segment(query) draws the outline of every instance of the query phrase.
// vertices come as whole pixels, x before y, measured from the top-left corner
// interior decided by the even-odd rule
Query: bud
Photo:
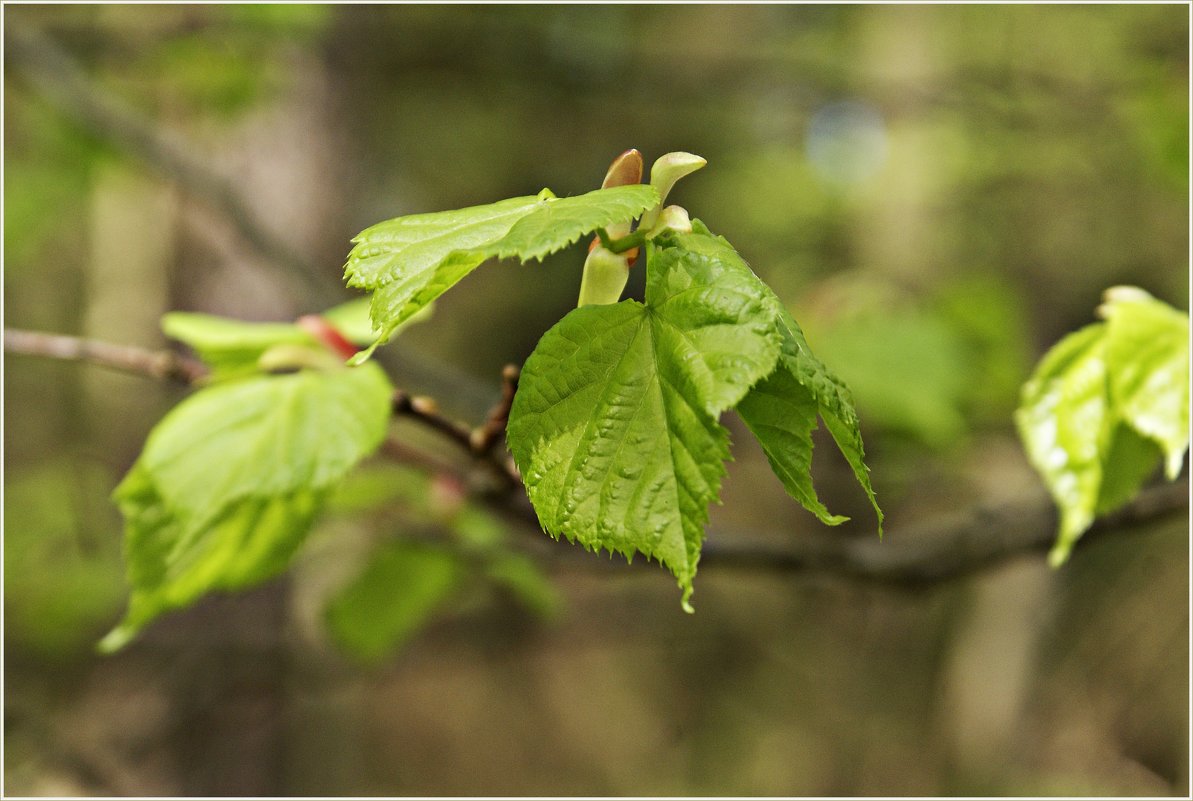
[[[635,149],[629,149],[614,159],[605,177],[601,188],[610,188],[614,187],[640,184],[643,172],[643,160],[640,152]],[[606,230],[609,237],[615,239],[625,236],[630,233],[630,221],[609,226]],[[594,238],[590,251],[597,246],[599,240]]]
[[[629,267],[629,260],[625,254],[615,254],[604,248],[599,246],[589,252],[585,262],[577,306],[614,304],[619,301],[628,279]]]
[[[652,165],[650,182],[659,194],[659,204],[644,214],[639,225],[640,229],[651,230],[655,227],[665,200],[676,182],[681,178],[698,170],[708,164],[705,158],[685,152],[672,152],[661,157]]]
[[[681,233],[689,233],[693,230],[688,212],[684,208],[677,205],[667,206],[661,213],[658,221],[648,234],[648,238],[652,239],[665,231],[669,230]]]
[[[643,160],[640,152],[635,149],[629,149],[618,156],[611,164],[602,184],[602,188],[606,188],[637,184],[641,182],[643,171]]]
[[[1153,296],[1139,287],[1119,285],[1108,289],[1103,294],[1103,301],[1096,311],[1099,317],[1103,319],[1108,319],[1114,305],[1125,303],[1135,303],[1153,300]]]

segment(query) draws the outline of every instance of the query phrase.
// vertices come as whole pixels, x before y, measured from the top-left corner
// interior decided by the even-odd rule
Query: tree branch
[[[969,575],[1019,555],[1047,551],[1055,538],[1057,515],[1051,499],[1042,493],[1016,503],[978,507],[937,520],[889,530],[883,541],[873,537],[855,537],[828,530],[775,544],[777,537],[737,530],[730,533],[713,530],[704,545],[701,561],[705,568],[794,573],[817,573],[898,586],[921,587]],[[482,425],[474,428],[441,415],[433,400],[394,390],[393,412],[443,436],[465,454],[489,467],[503,479],[504,492],[479,494],[479,498],[506,517],[538,530],[538,519],[520,489],[522,480],[511,461],[492,447],[508,414],[516,386],[517,370],[505,368],[501,399]],[[202,364],[169,351],[157,351],[45,333],[4,329],[4,350],[9,353],[80,362],[189,385],[207,374]],[[1110,535],[1143,528],[1147,524],[1189,515],[1189,485],[1186,481],[1147,488],[1121,509],[1096,521],[1076,545],[1077,552]],[[588,569],[603,569],[612,563],[575,548],[558,547],[539,537],[529,552],[558,564],[576,565]],[[403,443],[390,440],[383,449],[396,459],[432,470],[451,470],[442,460],[426,458]]]
[[[262,226],[246,202],[228,180],[210,169],[202,159],[191,155],[197,148],[177,135],[164,133],[131,107],[90,79],[77,62],[51,38],[34,29],[11,22],[5,26],[5,50],[13,65],[49,101],[64,115],[88,131],[111,143],[168,178],[190,194],[208,204],[230,222],[245,242],[271,265],[285,269],[301,278],[311,290],[325,297],[336,297],[343,293],[340,284]]]
[[[711,534],[703,549],[702,567],[734,568],[785,573],[814,572],[907,587],[930,585],[972,574],[1017,556],[1049,550],[1056,538],[1057,512],[1050,498],[1042,493],[1030,499],[998,506],[979,506],[961,513],[888,531],[885,538],[844,536],[830,530],[779,545],[735,531],[732,535]],[[1114,534],[1141,529],[1147,524],[1189,515],[1189,484],[1185,481],[1146,488],[1118,511],[1098,519],[1077,543],[1075,553]]]
[[[187,385],[194,385],[207,375],[207,368],[200,362],[167,350],[154,350],[133,346],[127,346],[71,336],[11,328],[4,328],[4,352],[58,360],[81,362],[119,371]],[[421,396],[412,396],[400,388],[394,391],[391,405],[393,416],[412,420],[444,436],[473,458],[486,465],[510,487],[521,487],[521,479],[513,462],[493,450],[494,441],[504,429],[504,419],[512,402],[517,369],[508,367],[503,372],[502,396],[484,424],[474,429],[442,415],[433,399]],[[411,448],[396,443],[386,445],[386,451],[405,461],[427,462],[413,457]],[[499,431],[492,433],[496,418],[501,418]]]
[[[4,328],[4,352],[59,360],[83,362],[128,373],[190,385],[206,375],[207,370],[201,363],[170,351],[156,351],[133,346],[127,346],[63,335],[9,328]]]

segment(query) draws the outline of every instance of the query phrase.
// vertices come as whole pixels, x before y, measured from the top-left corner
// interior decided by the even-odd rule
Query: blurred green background
[[[1103,289],[1127,282],[1188,309],[1189,9],[1184,6],[476,6],[128,5],[4,7],[4,324],[164,348],[157,321],[166,310],[196,310],[252,320],[287,320],[349,297],[336,287],[351,236],[378,220],[553,189],[560,196],[594,189],[618,152],[688,150],[710,161],[672,196],[732,243],[791,307],[817,353],[853,386],[875,483],[894,537],[957,510],[1044,495],[1015,440],[1009,413],[1035,359],[1062,335],[1090,321]],[[181,389],[91,368],[9,355],[4,362],[5,792],[28,795],[769,794],[1187,795],[1188,791],[1188,523],[1177,519],[1121,541],[1104,537],[1055,573],[1031,553],[968,578],[910,592],[823,576],[704,569],[696,582],[696,616],[682,614],[673,581],[657,568],[591,569],[584,559],[547,563],[550,586],[524,561],[484,562],[485,581],[471,581],[428,548],[402,542],[448,534],[484,553],[532,535],[458,502],[458,489],[416,472],[371,464],[343,493],[286,578],[164,618],[124,653],[101,659],[92,647],[123,611],[120,521],[107,496]],[[381,356],[399,386],[434,396],[449,415],[478,423],[497,396],[502,364],[522,362],[542,333],[574,305],[584,249],[574,248],[539,265],[487,264]],[[819,526],[783,494],[740,422],[728,419],[736,447],[712,534],[796,539]],[[839,537],[874,537],[867,503],[830,447],[818,447],[814,476],[829,509],[854,516]],[[410,447],[455,460],[450,447],[416,430],[397,429]],[[241,200],[230,203],[209,178],[227,183]]]

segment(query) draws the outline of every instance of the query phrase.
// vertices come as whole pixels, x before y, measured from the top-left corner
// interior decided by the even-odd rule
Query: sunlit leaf
[[[357,236],[344,270],[348,285],[374,291],[371,314],[382,343],[391,336],[395,328],[490,258],[539,259],[572,243],[598,228],[630,220],[657,202],[657,193],[649,186],[635,185],[596,190],[577,197],[558,198],[545,190],[537,196],[520,197],[465,209],[401,217],[374,225]]]
[[[1178,473],[1189,443],[1189,380],[1188,317],[1132,287],[1111,289],[1101,311],[1107,322],[1092,324],[1064,338],[1044,356],[1031,379],[1024,385],[1016,422],[1030,461],[1041,474],[1060,511],[1059,537],[1050,557],[1053,564],[1064,563],[1075,541],[1088,529],[1096,515],[1110,511],[1131,499],[1158,464],[1162,450],[1170,479]]]

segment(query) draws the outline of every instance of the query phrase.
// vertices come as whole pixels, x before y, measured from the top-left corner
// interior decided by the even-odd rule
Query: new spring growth
[[[628,279],[629,266],[637,256],[638,249],[634,248],[621,254],[615,254],[601,246],[599,237],[593,239],[583,270],[577,306],[614,303],[619,300]],[[613,161],[602,183],[602,188],[640,184],[643,171],[643,161],[640,152],[634,148],[624,152]],[[630,234],[630,221],[609,226],[606,233],[609,237],[620,238]]]
[[[678,180],[704,167],[707,163],[706,159],[696,155],[684,152],[672,152],[660,157],[652,166],[650,183],[657,191],[659,195],[658,205],[644,213],[639,224],[639,229],[647,232],[648,237],[656,229],[664,204],[669,193]]]
[[[642,216],[635,235],[637,242],[630,236],[630,222],[617,224],[599,232],[598,239],[593,241],[586,261],[577,306],[618,303],[628,278],[628,269],[638,254],[640,241],[656,236],[664,230],[691,231],[691,224],[686,210],[678,206],[662,207],[668,193],[679,179],[703,167],[707,162],[702,157],[682,152],[672,152],[661,157],[652,165],[650,182],[659,194],[659,203]],[[642,174],[642,158],[638,150],[630,149],[615,159],[606,175],[602,188],[640,183]]]

